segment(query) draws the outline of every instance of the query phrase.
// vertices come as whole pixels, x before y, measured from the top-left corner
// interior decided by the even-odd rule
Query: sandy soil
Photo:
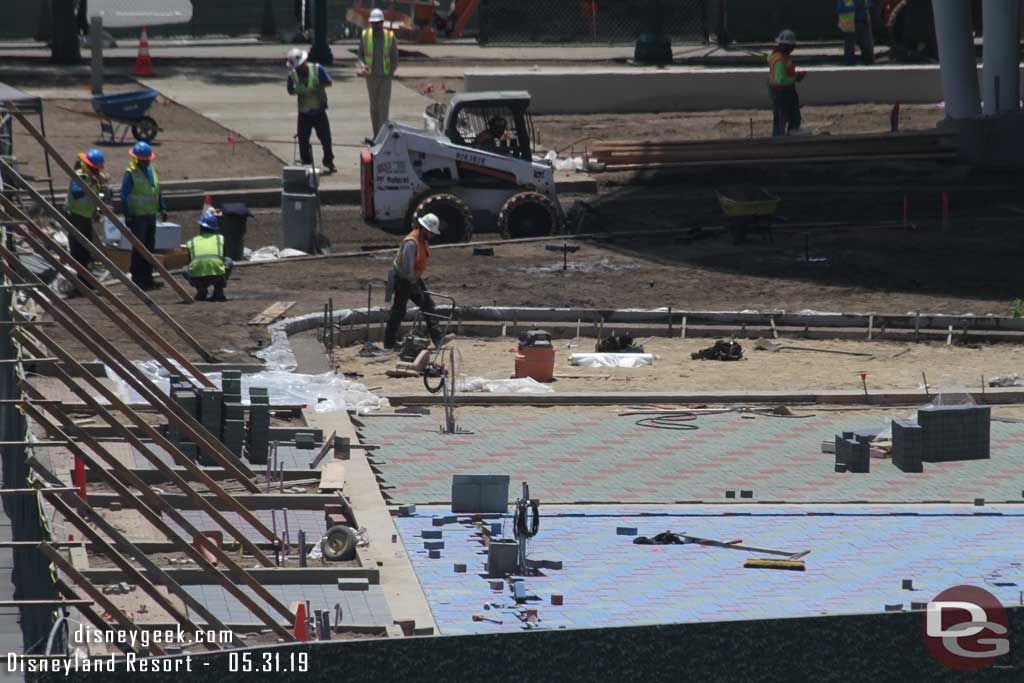
[[[891,313],[914,311],[1008,315],[1019,292],[1017,262],[1005,257],[1004,245],[1017,239],[1016,228],[990,228],[958,233],[884,231],[815,233],[811,248],[812,262],[805,262],[803,235],[777,236],[774,244],[755,241],[737,248],[722,236],[694,242],[647,238],[603,246],[587,243],[571,258],[568,271],[562,271],[560,255],[545,250],[543,243],[497,245],[494,257],[475,257],[466,249],[435,249],[427,279],[431,287],[454,296],[459,304],[526,306],[707,309],[718,310],[771,309]],[[330,296],[337,308],[366,306],[366,285],[374,285],[373,306],[383,305],[382,285],[392,255],[388,253],[373,256],[239,267],[228,288],[231,303],[179,304],[167,287],[155,293],[155,298],[202,342],[225,359],[243,359],[265,339],[265,331],[243,323],[276,300],[298,300],[290,315],[319,311]],[[146,355],[126,341],[126,334],[102,320],[94,308],[79,300],[78,306],[102,333],[133,357]],[[91,358],[69,334],[54,332],[73,349]]]
[[[595,339],[586,338],[556,341],[556,380],[552,385],[556,392],[671,391],[690,392],[713,390],[794,390],[837,389],[859,391],[862,387],[860,372],[866,372],[868,389],[915,389],[923,385],[921,373],[925,370],[931,389],[938,391],[940,387],[979,386],[982,379],[1018,371],[1024,364],[1024,347],[1002,344],[969,348],[928,343],[915,344],[781,339],[775,343],[837,351],[874,354],[872,358],[789,350],[772,353],[754,350],[753,341],[741,340],[746,357],[740,362],[694,361],[689,354],[710,345],[714,340],[704,338],[688,340],[657,338],[644,342],[645,351],[656,355],[654,366],[631,369],[582,368],[569,365],[571,353],[593,351]],[[505,379],[513,375],[515,339],[507,338],[498,340],[460,339],[452,343],[458,352],[457,365],[460,376]],[[358,355],[359,345],[336,350],[333,361],[339,371],[361,373],[360,383],[382,388],[382,394],[425,393],[421,380],[388,378],[385,373],[394,363],[369,362]]]
[[[164,129],[152,143],[157,156],[155,165],[163,181],[196,178],[275,175],[280,173],[281,162],[267,151],[251,142],[238,142],[232,150],[228,143],[229,132],[218,124],[160,96],[148,113]],[[107,156],[107,172],[113,185],[119,185],[121,175],[129,160],[128,151],[135,141],[130,131],[122,144],[99,144],[100,124],[87,100],[46,100],[45,107],[47,139],[64,159],[74,161],[79,153],[90,147],[99,147]],[[23,173],[45,178],[42,149],[30,136],[15,123],[14,147]],[[54,181],[61,191],[66,184],[64,173],[54,166]]]

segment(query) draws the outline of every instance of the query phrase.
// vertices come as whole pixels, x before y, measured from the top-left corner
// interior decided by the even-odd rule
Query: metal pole
[[[90,18],[90,36],[89,34],[91,53],[91,73],[92,95],[103,95],[104,80],[103,61],[103,24],[102,17],[97,15]]]
[[[368,293],[366,315],[366,337],[365,341],[367,344],[370,343],[370,311],[372,296],[372,283],[368,283]]]

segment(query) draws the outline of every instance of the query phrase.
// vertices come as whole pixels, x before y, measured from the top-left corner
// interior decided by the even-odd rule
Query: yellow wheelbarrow
[[[716,192],[719,204],[726,218],[726,222],[734,244],[743,243],[749,231],[756,230],[766,234],[769,241],[773,241],[771,229],[773,219],[781,202],[780,198],[762,188],[737,187]]]

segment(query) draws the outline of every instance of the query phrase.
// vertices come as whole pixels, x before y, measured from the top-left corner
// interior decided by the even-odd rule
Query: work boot
[[[211,299],[213,301],[228,301],[224,291],[224,287],[215,287]]]
[[[337,170],[333,163],[324,163],[323,175],[331,175],[337,173]]]
[[[197,288],[194,298],[195,301],[206,301],[208,297],[208,288],[204,288],[200,289]]]

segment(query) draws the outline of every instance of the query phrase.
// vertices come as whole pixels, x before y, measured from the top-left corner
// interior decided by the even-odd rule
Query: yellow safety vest
[[[71,214],[91,219],[95,215],[96,209],[96,204],[92,197],[86,193],[81,197],[77,198],[73,196],[71,186],[69,185],[65,206],[66,211]],[[75,172],[77,178],[75,182],[81,187],[87,185],[94,190],[98,190],[98,183],[90,174],[82,169],[77,169]]]
[[[841,0],[843,10],[838,13],[838,26],[841,31],[845,33],[854,33],[856,29],[855,25],[856,21],[855,0]]]
[[[152,184],[144,171],[134,162],[126,170],[131,174],[133,181],[132,189],[128,197],[128,206],[123,208],[127,215],[134,216],[156,215],[160,208],[159,196],[160,192],[160,187],[158,175],[154,167],[150,165],[150,169],[152,176]]]
[[[298,99],[298,108],[301,113],[323,108],[326,103],[326,94],[320,86],[319,77],[319,64],[307,62],[307,78],[304,83],[298,76],[298,72],[294,73],[294,90]]]
[[[194,278],[201,277],[214,277],[223,276],[226,271],[224,259],[224,247],[223,236],[219,234],[201,234],[188,241],[187,246],[190,260],[189,267],[189,275]]]
[[[394,41],[394,34],[391,30],[383,29],[383,33],[384,39],[382,52],[383,56],[383,69],[385,77],[393,75],[393,66],[391,58],[391,52]],[[372,75],[374,63],[374,38],[372,29],[364,29],[362,33],[364,59],[364,63]]]

